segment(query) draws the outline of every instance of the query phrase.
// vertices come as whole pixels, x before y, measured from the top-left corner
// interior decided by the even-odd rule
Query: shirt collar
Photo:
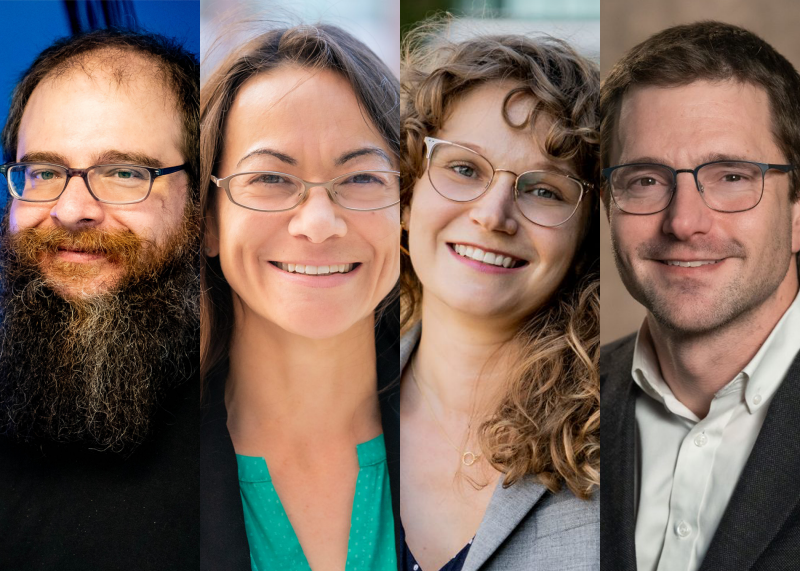
[[[757,353],[738,375],[716,393],[726,393],[744,381],[744,397],[748,410],[752,414],[767,403],[780,385],[796,355],[800,350],[800,337],[797,333],[800,329],[800,291],[790,306],[773,329]],[[631,373],[634,382],[651,398],[663,404],[672,412],[697,421],[697,416],[676,399],[668,384],[664,381],[646,318],[638,332],[635,344]]]
[[[800,348],[800,296],[799,292],[793,302],[784,314],[754,357],[744,368],[742,373],[747,376],[748,380],[745,392],[745,398],[749,411],[752,413],[769,401],[782,382]]]

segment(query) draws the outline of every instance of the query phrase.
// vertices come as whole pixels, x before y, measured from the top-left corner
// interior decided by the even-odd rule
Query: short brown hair
[[[611,147],[623,98],[630,89],[643,86],[672,87],[688,85],[696,81],[719,81],[732,80],[762,88],[767,93],[770,104],[773,134],[779,147],[791,164],[800,167],[800,106],[797,102],[800,95],[800,77],[791,63],[760,37],[740,27],[715,21],[705,21],[669,28],[651,37],[630,50],[612,69],[602,85],[600,103],[601,129],[601,158],[603,166],[610,166]],[[797,169],[790,173],[790,197],[794,200],[800,199],[799,173]],[[608,208],[608,192],[604,198]]]
[[[197,56],[185,49],[175,41],[160,35],[113,29],[104,29],[60,39],[39,54],[32,64],[23,74],[13,93],[7,120],[2,133],[2,142],[5,161],[15,161],[21,120],[26,106],[34,90],[43,80],[76,67],[86,70],[85,62],[100,52],[106,53],[119,52],[140,55],[154,64],[151,71],[175,95],[174,103],[181,117],[182,131],[181,152],[187,165],[186,170],[190,191],[187,199],[193,202],[197,200],[199,124],[199,64]],[[119,68],[126,65],[124,58],[114,58],[111,66],[119,76]]]
[[[201,122],[203,126],[200,145],[201,180],[200,193],[201,235],[205,234],[207,226],[206,219],[217,191],[210,178],[222,152],[223,144],[222,137],[227,113],[243,84],[251,77],[289,65],[312,69],[333,71],[346,79],[352,88],[365,115],[377,129],[396,159],[399,155],[399,81],[382,61],[365,45],[337,26],[321,25],[305,25],[270,30],[249,41],[229,55],[208,78],[201,90]],[[232,293],[221,269],[219,258],[206,256],[201,263],[201,347],[200,370],[203,381],[226,366],[234,318]]]
[[[590,207],[582,239],[569,275],[550,301],[524,320],[513,341],[521,350],[509,374],[509,387],[491,418],[480,427],[481,447],[494,467],[504,472],[507,486],[530,474],[554,492],[564,484],[579,497],[588,498],[599,484],[599,380],[597,370],[599,354],[599,215],[597,194],[593,191],[585,198]],[[567,43],[550,37],[536,38],[515,35],[481,36],[458,42],[449,40],[445,20],[424,25],[406,36],[402,73],[404,146],[401,167],[401,204],[404,210],[410,207],[414,186],[425,170],[424,138],[443,128],[450,110],[460,97],[479,86],[495,82],[510,82],[512,86],[504,101],[504,120],[513,128],[534,133],[535,120],[542,115],[553,121],[544,139],[538,141],[547,157],[570,161],[581,178],[590,182],[599,181],[598,115],[599,73],[596,65],[575,52]],[[406,327],[416,318],[423,291],[408,255],[401,257],[402,324]],[[531,95],[534,104],[531,113],[522,124],[512,122],[508,112],[509,100],[517,94]],[[408,236],[404,231],[403,240],[407,252]]]

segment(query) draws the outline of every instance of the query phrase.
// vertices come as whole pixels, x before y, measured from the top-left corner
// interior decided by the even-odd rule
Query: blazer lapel
[[[376,360],[379,398],[391,493],[396,545],[398,556],[402,547],[402,539],[400,517],[400,435],[399,414],[400,380],[399,353],[399,302],[394,302],[383,313],[377,324],[375,335],[376,345]]]
[[[800,498],[798,479],[800,472],[800,424],[797,419],[800,408],[800,354],[798,354],[779,389],[775,394],[761,430],[702,564],[701,571],[750,569],[782,527]]]
[[[246,533],[242,503],[240,495],[237,464],[234,449],[227,428],[227,413],[224,402],[224,389],[228,368],[226,364],[215,374],[205,387],[203,413],[200,429],[200,476],[201,480],[200,505],[201,540],[200,549],[201,563],[200,568],[204,571],[249,571],[251,567],[249,545]]]
[[[617,571],[636,571],[635,540],[635,496],[636,492],[635,463],[636,438],[635,433],[635,386],[631,377],[631,369],[635,337],[629,337],[607,351],[601,361],[601,405],[602,417],[601,426],[602,480],[600,488],[601,498],[601,565],[603,569],[613,569]]]
[[[518,482],[508,488],[502,487],[503,478],[501,477],[482,521],[471,546],[462,571],[477,571],[500,546],[545,493],[546,488],[530,479]]]

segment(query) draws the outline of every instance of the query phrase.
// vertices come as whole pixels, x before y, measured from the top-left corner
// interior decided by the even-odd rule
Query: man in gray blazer
[[[633,49],[613,69],[604,83],[601,97],[604,198],[611,228],[616,264],[628,291],[649,311],[638,333],[605,347],[601,359],[603,455],[601,549],[602,567],[616,571],[777,570],[800,569],[800,306],[797,257],[800,250],[800,105],[800,77],[790,63],[759,37],[741,28],[712,21],[666,29]]]

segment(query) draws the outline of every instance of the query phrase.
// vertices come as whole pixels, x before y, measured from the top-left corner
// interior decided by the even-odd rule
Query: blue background
[[[27,69],[37,55],[57,39],[71,34],[67,12],[61,0],[48,0],[24,1],[0,1],[0,17],[3,23],[0,39],[0,125],[5,125],[11,94],[22,73]],[[157,33],[174,38],[195,54],[200,54],[200,5],[199,0],[135,0],[131,3],[141,30]],[[0,208],[8,198],[4,179],[0,184]]]

